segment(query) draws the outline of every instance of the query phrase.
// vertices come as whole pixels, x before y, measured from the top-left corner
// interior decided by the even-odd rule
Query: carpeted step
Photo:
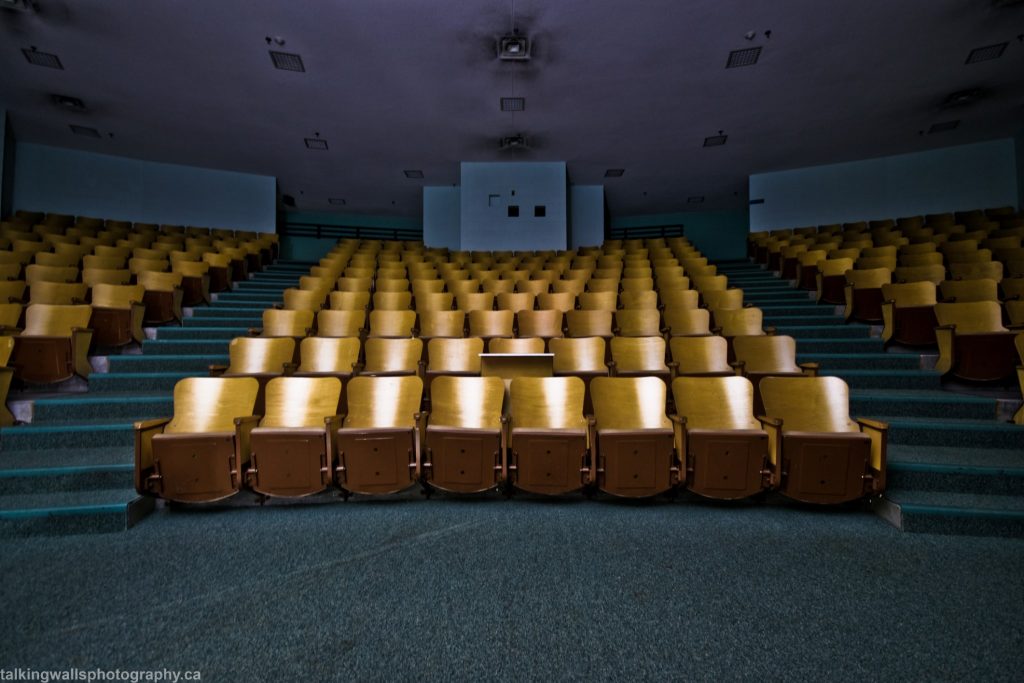
[[[798,354],[831,353],[883,353],[885,349],[882,340],[877,338],[866,337],[864,338],[802,338],[797,341]],[[777,334],[785,334],[783,331]]]
[[[115,465],[134,467],[134,449],[133,445],[114,448],[110,447],[90,448],[66,448],[58,450],[49,449],[33,450],[20,450],[4,449],[0,454],[0,470],[8,471],[21,470],[50,469],[57,467],[86,468]]]
[[[757,307],[760,308],[765,315],[772,313],[783,313],[819,315],[826,313],[834,313],[834,306],[830,305],[826,306],[818,304],[812,299],[796,300],[782,304],[758,304]]]
[[[129,489],[133,487],[134,463],[110,464],[86,466],[71,466],[62,463],[61,465],[42,468],[6,468],[0,462],[0,499],[6,496],[20,496],[41,493],[49,493],[83,491],[109,489]]]
[[[88,394],[65,398],[53,398],[39,399],[32,402],[32,424],[45,423],[55,424],[70,420],[116,419],[135,420],[152,418],[171,415],[173,411],[173,400],[168,392],[153,393],[109,394],[91,392]]]
[[[776,325],[776,333],[780,335],[787,335],[796,338],[798,350],[801,348],[800,343],[802,339],[807,338],[820,339],[837,338],[852,339],[861,337],[866,338],[870,337],[871,331],[871,326],[858,324],[814,325]]]
[[[1024,443],[1024,426],[990,420],[981,420],[946,418],[920,418],[900,416],[886,416],[882,415],[875,418],[889,423],[889,443],[922,446],[935,446],[993,449],[1021,450],[1021,443]]]
[[[941,374],[937,372],[914,370],[836,370],[823,367],[819,374],[823,376],[840,376],[853,389],[937,390],[941,388]]]
[[[798,346],[797,362],[818,362],[823,369],[839,370],[852,369],[874,369],[878,370],[897,369],[912,370],[921,369],[921,358],[919,354],[905,353],[817,353],[807,354],[799,353],[800,345]]]
[[[247,329],[251,327],[262,327],[262,315],[251,315],[247,317],[218,318],[212,317],[190,317],[183,320],[183,328],[188,329],[232,326],[236,325],[243,326]]]
[[[1024,537],[1024,497],[891,489],[886,493],[879,513],[903,531],[917,533],[962,534],[988,536]]]
[[[996,467],[971,465],[960,462],[947,463],[931,462],[910,462],[894,461],[890,458],[887,468],[887,487],[893,489],[920,492],[924,491],[1024,497],[1024,467]],[[965,457],[961,452],[960,459]]]
[[[763,317],[764,324],[776,326],[783,325],[810,326],[818,326],[841,325],[845,324],[842,318],[832,314],[813,311],[802,312],[796,311],[765,313]]]
[[[185,318],[185,321],[191,320],[206,319],[232,321],[228,324],[234,324],[234,319],[250,320],[254,318],[261,320],[262,312],[255,310],[251,307],[217,306],[192,309],[192,315]]]
[[[744,288],[744,299],[745,303],[751,303],[758,307],[761,304],[782,304],[792,301],[800,302],[809,301],[814,301],[805,290],[794,289],[790,289],[774,292],[748,292]]]
[[[850,413],[858,417],[871,417],[879,415],[926,418],[950,418],[980,420],[996,420],[997,412],[997,401],[986,398],[961,395],[939,390],[927,391],[910,391],[871,389],[850,389]]]
[[[246,292],[225,292],[216,295],[215,304],[223,304],[228,305],[261,303],[268,307],[272,307],[274,303],[279,303],[283,300],[283,296],[275,293],[266,294]]]
[[[58,425],[20,425],[0,430],[0,447],[5,451],[9,449],[14,451],[27,450],[54,451],[65,448],[113,448],[131,446],[134,442],[134,435],[132,429],[132,421],[115,422],[108,420],[80,420],[76,421],[65,421]]]
[[[232,301],[228,306],[232,308],[243,308],[249,311],[248,315],[261,315],[264,310],[274,307],[272,303],[261,301]],[[217,310],[217,304],[215,303],[212,310]]]
[[[236,337],[244,337],[249,336],[249,328],[244,326],[220,326],[216,327],[172,327],[158,328],[156,341],[181,340],[212,340],[216,339],[229,341]]]
[[[108,372],[113,373],[195,372],[206,373],[209,365],[226,365],[229,361],[226,345],[222,354],[202,355],[152,355],[112,356],[108,357],[109,368]],[[99,376],[95,373],[90,376],[91,380]]]
[[[145,340],[142,346],[144,355],[220,355],[227,353],[227,342],[223,340],[206,340],[175,339],[171,340]]]
[[[235,283],[232,290],[237,292],[241,291],[261,293],[280,293],[289,286],[283,282],[279,282],[263,280],[248,280]]]
[[[154,499],[139,497],[133,489],[117,488],[68,492],[42,493],[27,495],[0,496],[0,536],[13,537],[118,532],[129,528],[153,509]]]
[[[175,385],[178,381],[187,377],[208,376],[208,370],[196,370],[188,371],[149,372],[137,373],[96,373],[90,377],[89,394],[116,393],[123,393],[133,390],[141,392],[172,392]]]

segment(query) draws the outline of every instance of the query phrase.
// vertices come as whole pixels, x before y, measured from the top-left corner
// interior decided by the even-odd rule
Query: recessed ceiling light
[[[756,64],[761,53],[762,47],[749,48],[731,51],[727,60],[726,68],[734,68],[748,66]]]
[[[300,72],[305,72],[303,61],[300,55],[292,53],[288,53],[275,51],[269,51],[274,67],[281,70]]]
[[[961,121],[957,120],[950,120],[952,121],[941,122],[933,124],[928,130],[928,134],[950,131],[956,129]]]
[[[506,61],[525,61],[530,59],[530,40],[524,36],[512,34],[501,37],[498,41],[498,59]]]
[[[525,111],[525,98],[521,97],[502,97],[500,100],[500,107],[502,111]]]
[[[976,48],[971,51],[965,61],[965,64],[971,64],[1000,58],[1003,54],[1008,45],[1008,41],[1002,43]]]
[[[707,137],[704,139],[703,146],[706,147],[721,146],[726,144],[727,138],[728,136],[724,134],[719,134],[719,135]]]
[[[40,52],[33,47],[21,50],[29,63],[38,66],[63,70],[64,68],[58,56],[50,53]]]
[[[332,205],[338,205],[342,206],[346,205],[346,200],[342,198],[329,198],[328,203]]]
[[[52,95],[52,99],[53,103],[65,109],[82,112],[86,110],[84,103],[81,99],[74,97],[62,95]]]
[[[607,169],[605,172],[604,177],[609,178],[618,177],[622,177],[626,169],[618,168],[614,168],[612,169]]]
[[[704,196],[691,196],[687,198],[687,203],[693,204],[702,203],[706,200]]]
[[[324,151],[328,150],[328,145],[326,140],[319,138],[305,138],[304,140],[306,148],[313,150],[320,150]]]
[[[525,136],[520,134],[500,138],[499,142],[499,146],[501,150],[518,149],[524,149],[528,148],[528,142]]]
[[[405,177],[411,179],[420,179],[424,178],[424,174],[422,170],[406,170],[402,173],[404,173]]]
[[[102,136],[96,128],[71,124],[70,127],[71,131],[75,134],[87,137],[97,138],[101,138]]]

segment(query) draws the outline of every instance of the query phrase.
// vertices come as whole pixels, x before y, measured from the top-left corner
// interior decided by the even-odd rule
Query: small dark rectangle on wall
[[[519,205],[508,205],[507,210],[507,214],[509,218],[519,217]]]
[[[749,205],[765,204],[765,199],[761,198],[757,199],[753,199],[749,200]]]
[[[546,217],[546,205],[536,205],[534,208],[534,217]]]

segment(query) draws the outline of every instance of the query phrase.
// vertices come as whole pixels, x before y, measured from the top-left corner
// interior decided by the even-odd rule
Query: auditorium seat
[[[106,269],[86,267],[81,270],[82,283],[91,288],[98,284],[119,285],[129,285],[131,278],[131,274],[129,270],[125,269]]]
[[[352,337],[361,338],[365,337],[366,314],[365,310],[344,310],[322,309],[316,313],[316,335],[323,337]]]
[[[242,488],[245,463],[241,454],[249,454],[248,439],[259,418],[253,412],[260,388],[257,380],[249,377],[230,378],[187,378],[179,381],[174,388],[174,418],[135,422],[135,488],[138,493],[179,502],[193,503],[218,501],[235,495]]]
[[[1024,399],[1024,331],[1015,335],[1015,345],[1017,352],[1019,363],[1016,368],[1018,381],[1023,401]],[[1024,404],[1017,410],[1014,418],[1014,422],[1019,425],[1024,425]]]
[[[509,444],[508,479],[511,486],[529,492],[548,495],[559,495],[577,491],[592,483],[592,466],[590,457],[589,424],[583,413],[585,388],[583,381],[577,377],[560,377],[538,378],[519,377],[511,381],[509,395]]]
[[[593,380],[591,388],[594,411],[594,426],[595,442],[591,445],[596,455],[596,485],[603,492],[622,497],[649,497],[668,491],[680,483],[682,473],[672,423],[666,415],[666,383],[657,377],[639,376],[635,377],[600,377]]]
[[[585,410],[589,415],[592,411],[589,389],[590,382],[593,378],[608,375],[606,360],[608,351],[605,339],[601,337],[584,337],[580,338],[556,338],[549,340],[548,347],[553,356],[553,371],[556,376],[570,376],[578,378],[585,383]]]
[[[899,266],[894,270],[893,277],[893,281],[897,283],[926,282],[930,282],[936,286],[946,279],[946,271],[944,266],[937,264],[932,265],[918,266]]]
[[[710,312],[706,309],[694,308],[690,309],[678,308],[667,308],[663,311],[664,325],[670,337],[685,336],[705,336],[711,334],[710,321]]]
[[[546,342],[551,339],[564,336],[564,311],[555,309],[543,309],[541,310],[521,310],[516,313],[517,335],[521,337],[540,338]]]
[[[248,439],[240,441],[240,460],[249,464],[244,476],[248,487],[261,495],[275,497],[299,497],[312,495],[326,490],[333,482],[334,458],[332,437],[342,424],[342,417],[338,413],[343,383],[335,377],[280,377],[271,380],[266,387],[266,410],[257,427],[251,430]]]
[[[373,377],[360,376],[352,378],[347,387],[348,410],[341,427],[335,433],[336,464],[335,481],[344,493],[379,494],[396,493],[412,486],[420,479],[419,421],[425,417],[420,414],[423,385],[419,377],[411,376]],[[367,340],[381,342],[406,340]]]
[[[766,376],[817,376],[820,364],[812,362],[797,364],[796,359],[797,346],[795,338],[784,335],[762,335],[760,336],[737,336],[733,341],[735,360],[732,364],[736,371],[750,381],[754,388],[754,399],[753,411],[756,416],[764,415],[764,407],[759,390],[760,382]]]
[[[612,310],[570,310],[565,313],[567,337],[599,337],[609,340],[615,335],[612,329],[613,314]]]
[[[623,291],[620,295],[620,310],[651,309],[658,309],[658,291],[653,289],[652,290],[632,291]]]
[[[834,258],[834,253],[818,263],[818,272],[816,277],[817,297],[817,302],[837,305],[845,305],[846,272],[853,269],[854,257]]]
[[[671,380],[672,372],[665,362],[666,356],[666,343],[662,336],[638,336],[634,337],[616,336],[610,340],[610,352],[611,358],[608,362],[609,375],[613,377],[627,377],[631,378],[648,376],[657,378],[666,384]]]
[[[15,344],[13,336],[3,335],[4,327],[4,321],[0,318],[0,427],[12,426],[15,422],[14,416],[7,407],[7,399],[14,375],[14,369],[8,366]]]
[[[100,283],[92,287],[91,295],[92,314],[89,326],[94,330],[93,341],[98,347],[118,347],[125,346],[134,342],[140,344],[144,341],[143,322],[146,307],[143,302],[145,289],[142,285],[116,285]]]
[[[423,342],[420,338],[368,338],[364,345],[365,364],[359,369],[359,375],[382,376],[417,375],[419,370],[419,363],[424,353]]]
[[[690,491],[708,498],[734,500],[756,495],[770,487],[774,468],[770,460],[768,435],[755,418],[753,385],[746,379],[741,377],[678,377],[671,383],[680,435],[679,447],[685,467],[680,477]]]
[[[707,335],[705,336],[688,336],[672,337],[669,341],[669,349],[671,360],[670,366],[676,376],[730,376],[736,374],[728,360],[728,345],[724,337]]]
[[[944,374],[970,381],[989,382],[1007,381],[1015,374],[1016,356],[1014,348],[1014,334],[1002,325],[1002,308],[996,301],[963,303],[937,303],[934,309],[939,326],[935,330],[939,353],[936,369]]]
[[[499,354],[540,354],[545,353],[545,339],[538,337],[520,337],[516,338],[495,338],[490,340],[488,344],[488,353]]]
[[[365,311],[369,308],[370,300],[370,292],[367,290],[363,291],[331,291],[329,297],[329,308],[333,310],[342,310]]]
[[[881,493],[885,490],[887,424],[871,420],[849,418],[849,388],[839,377],[765,377],[761,383],[761,392],[767,416],[762,422],[769,436],[770,460],[776,464],[773,484],[782,495],[802,502],[820,504],[838,504]]]
[[[642,309],[620,309],[614,313],[614,326],[613,331],[617,337],[650,337],[661,336],[664,332],[661,322],[661,312],[655,308],[646,308]]]
[[[144,323],[151,325],[158,325],[173,322],[181,321],[183,316],[182,305],[184,294],[181,284],[183,279],[181,273],[160,272],[147,270],[139,272],[136,276],[137,283],[145,288],[143,300],[146,309]]]
[[[416,313],[406,307],[405,309],[379,309],[371,310],[369,314],[369,325],[367,333],[368,338],[376,337],[381,338],[409,338],[413,336],[416,325]]]
[[[289,337],[235,337],[228,345],[229,362],[228,366],[218,365],[209,365],[210,376],[219,377],[252,377],[258,380],[259,392],[255,406],[256,414],[262,414],[264,403],[264,390],[267,382],[274,377],[290,372],[295,369],[293,362],[296,355],[296,339]]]
[[[998,282],[992,279],[966,279],[962,280],[945,280],[939,284],[939,290],[943,303],[964,303],[984,301],[999,301],[998,294]]]
[[[467,377],[443,376],[435,379],[431,389],[431,409],[427,419],[424,436],[422,474],[426,486],[452,492],[465,493],[483,492],[498,486],[507,478],[505,453],[507,445],[502,410],[506,387],[502,379],[495,377]]]
[[[658,293],[662,303],[662,307],[667,313],[669,310],[692,309],[697,309],[699,305],[699,294],[696,290],[690,289],[667,289],[661,288]]]
[[[92,311],[89,305],[59,305],[31,304],[25,310],[25,328],[15,339],[15,344],[9,366],[14,368],[16,377],[23,382],[43,384],[60,382],[76,376],[87,379],[92,369],[87,355],[94,332],[88,327]]]
[[[29,288],[29,304],[73,305],[86,303],[88,292],[88,285],[81,283],[62,283],[46,281],[37,281]]]
[[[892,269],[887,266],[846,271],[845,300],[844,316],[846,320],[872,323],[881,322],[882,285],[892,283]]]

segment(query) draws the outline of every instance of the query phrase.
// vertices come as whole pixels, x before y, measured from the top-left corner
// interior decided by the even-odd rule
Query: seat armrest
[[[888,424],[880,421],[861,418],[855,420],[860,427],[862,432],[868,435],[871,441],[871,449],[870,458],[872,489],[873,493],[880,493],[885,490],[886,482]]]
[[[761,424],[768,436],[768,454],[771,472],[770,479],[770,483],[773,487],[777,487],[781,484],[781,480],[783,475],[782,466],[782,430],[783,422],[781,419],[763,416],[757,416],[758,420]]]
[[[261,328],[250,327],[252,328],[248,328],[248,334],[251,336],[260,336],[264,330]]]
[[[209,365],[208,368],[209,376],[214,377],[219,377],[224,375],[228,368],[228,366],[224,365]]]
[[[803,371],[806,376],[813,377],[817,377],[820,368],[820,364],[816,362],[807,362],[803,363],[798,363],[798,367]]]

